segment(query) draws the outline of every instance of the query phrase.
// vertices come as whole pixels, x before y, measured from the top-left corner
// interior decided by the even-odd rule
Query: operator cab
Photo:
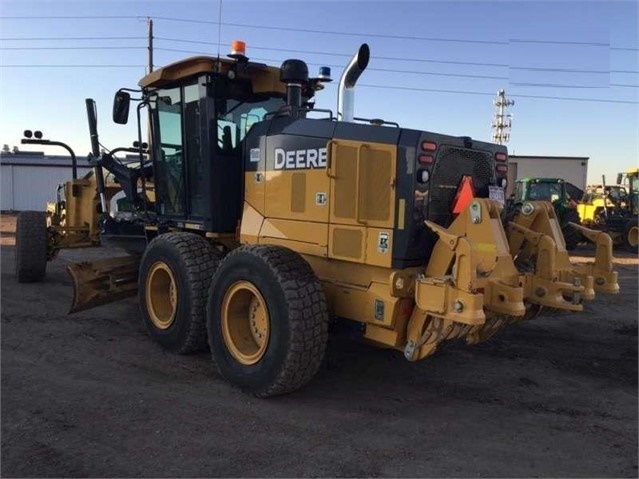
[[[286,87],[280,81],[280,69],[250,62],[243,54],[242,45],[234,45],[230,60],[211,57],[196,57],[187,59],[155,71],[144,77],[139,83],[142,88],[142,98],[139,107],[148,106],[150,113],[151,150],[153,161],[155,200],[152,208],[157,216],[159,226],[174,226],[216,233],[235,233],[242,211],[244,138],[253,125],[286,105]],[[114,102],[113,118],[116,123],[127,123],[129,94],[119,91]]]
[[[168,86],[154,91],[155,101],[150,102],[154,160],[156,196],[156,212],[169,221],[187,220],[201,224],[204,230],[222,233],[234,232],[241,212],[242,184],[242,141],[253,124],[262,121],[267,113],[275,111],[285,103],[283,97],[265,94],[254,94],[250,81],[232,80],[222,75],[211,73],[196,77],[180,84]]]

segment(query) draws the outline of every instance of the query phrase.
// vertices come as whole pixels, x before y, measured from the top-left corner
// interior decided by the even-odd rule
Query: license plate
[[[489,199],[496,201],[503,205],[505,204],[505,198],[504,189],[500,187],[494,186],[489,186]]]

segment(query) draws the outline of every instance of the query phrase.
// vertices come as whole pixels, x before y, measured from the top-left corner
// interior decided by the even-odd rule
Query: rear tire
[[[626,224],[624,228],[623,235],[623,243],[626,250],[631,252],[638,253],[639,241],[639,234],[638,219],[634,218],[629,220]]]
[[[298,254],[285,248],[267,245],[251,245],[238,248],[229,254],[220,265],[212,281],[207,309],[208,337],[213,358],[221,375],[234,385],[259,397],[265,397],[288,393],[305,385],[316,373],[324,357],[328,334],[328,310],[322,285],[307,262]]]
[[[139,301],[144,323],[150,336],[158,343],[166,349],[179,354],[186,354],[198,351],[206,348],[206,300],[210,282],[222,255],[205,239],[195,234],[179,232],[163,234],[153,239],[146,249],[141,261],[138,280],[139,294]]]
[[[579,231],[568,224],[570,222],[580,225],[581,221],[578,213],[575,209],[569,208],[563,213],[561,220],[561,227],[567,250],[574,250],[582,239],[582,235]]]
[[[34,282],[38,282],[42,280],[46,273],[48,241],[47,222],[47,216],[45,212],[31,211],[25,211],[18,214],[16,226],[16,243],[15,272],[17,281],[21,283]]]

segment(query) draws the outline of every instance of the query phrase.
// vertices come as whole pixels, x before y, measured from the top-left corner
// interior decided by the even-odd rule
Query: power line
[[[94,19],[98,20],[107,19],[137,19],[143,17],[137,16],[105,16],[100,16],[0,16],[0,19],[4,20],[8,19],[13,20],[47,20],[70,19]]]
[[[615,49],[627,49],[619,47],[611,47],[608,43],[590,42],[568,41],[511,39],[508,41],[486,40],[461,39],[434,37],[426,37],[407,35],[398,35],[358,32],[344,32],[325,30],[317,30],[302,28],[296,28],[279,26],[257,25],[238,23],[222,22],[222,25],[248,28],[300,32],[305,33],[312,33],[336,35],[365,37],[395,39],[428,41],[483,44],[508,45],[512,42],[525,43],[540,43],[561,45],[566,44],[588,46],[609,47]],[[159,20],[205,24],[217,25],[217,22],[169,17],[154,17]]]
[[[517,70],[574,73],[601,74],[619,73],[630,74],[639,74],[639,71],[621,70],[611,70],[607,71],[599,70],[584,70],[561,68],[527,67],[517,67],[506,64],[498,63],[473,62],[465,61],[442,60],[377,56],[376,58],[380,60],[393,61],[402,61],[424,63],[446,64],[470,66],[479,66],[505,68]],[[126,37],[24,37],[0,38],[0,41],[83,41],[108,40],[143,40],[147,37]],[[277,51],[308,54],[345,57],[350,58],[351,54],[331,52],[313,51],[251,45],[251,49]],[[219,46],[220,43],[162,37],[155,37],[156,40],[172,41],[175,42]],[[36,50],[39,48],[33,47],[4,47],[1,49],[10,50]],[[66,49],[82,49],[79,47],[69,48]],[[536,40],[525,40],[532,42]],[[212,22],[200,21],[207,23]]]
[[[133,36],[111,37],[107,37],[103,36],[101,37],[22,37],[0,38],[0,41],[70,41],[83,40],[81,41],[90,40],[128,40],[147,39],[143,36]]]
[[[589,89],[603,89],[608,88],[605,86],[598,86],[576,85],[569,85],[546,83],[537,83],[515,82],[510,82],[509,85],[514,86],[540,87],[554,88]]]
[[[493,96],[493,93],[459,90],[430,89],[426,88],[407,87],[394,85],[357,84],[361,87],[368,88],[399,90],[456,94],[476,95],[485,96]],[[38,65],[34,64],[28,65],[25,64],[21,65],[0,65],[0,68],[19,68],[23,67],[32,68],[143,68],[147,65],[132,65],[78,64],[60,64]],[[579,98],[519,94],[513,96],[517,98],[525,98],[574,101],[623,104],[639,104],[637,101]],[[336,86],[329,83],[328,86]]]
[[[382,68],[368,67],[366,71],[373,71],[408,74],[432,76],[454,77],[480,79],[497,80],[509,80],[508,76],[494,76],[450,73],[440,72],[425,72],[406,70],[402,70]],[[637,88],[639,85],[632,85],[612,83],[604,86],[593,86],[549,84],[538,84],[510,83],[511,85],[530,86],[543,86],[565,88],[599,88],[604,89],[610,87],[626,87]],[[163,48],[156,48],[156,50],[184,53],[201,54],[205,55],[207,53],[198,51]],[[342,68],[345,66],[341,65],[322,63],[307,62],[308,65],[321,66],[325,66],[333,68]],[[273,64],[281,60],[262,58],[254,58],[257,60]]]
[[[546,44],[554,44],[577,45],[582,45],[602,47],[610,47],[610,43],[592,42],[563,41],[545,40],[523,39],[508,39],[512,43],[523,43]]]
[[[424,88],[405,87],[399,86],[374,85],[370,84],[358,84],[358,86],[370,88],[391,89],[414,91],[433,92],[442,93],[463,94],[487,96],[493,96],[495,93],[488,93],[471,91],[453,90],[428,89]],[[581,98],[561,97],[549,96],[519,94],[512,97],[519,98],[546,99],[573,101],[596,102],[605,103],[628,104],[639,104],[637,101],[599,99]]]
[[[599,74],[624,73],[639,74],[639,71],[613,70],[606,71],[600,70],[584,70],[560,68],[524,67],[516,67],[506,64],[443,60],[395,57],[375,56],[375,59],[390,61],[400,61],[424,63],[430,63],[449,64],[469,66],[480,66],[506,68],[517,70],[544,71],[554,72]],[[291,49],[275,47],[267,47],[256,45],[251,45],[250,49],[276,51],[292,53],[312,54],[350,58],[352,54]],[[157,40],[169,41],[216,46],[219,43],[191,40],[186,40],[162,37],[156,37]],[[164,49],[170,51],[202,54],[202,52],[197,52],[186,50],[182,50]]]
[[[137,68],[141,67],[143,68],[147,65],[142,65],[100,64],[5,64],[0,66],[0,68]]]
[[[433,76],[455,77],[481,79],[502,80],[507,80],[509,77],[465,74],[460,74],[441,72],[424,72],[405,70],[392,69],[368,67],[366,71],[374,71],[396,73],[411,74]],[[205,52],[201,52],[186,50],[163,48],[156,48],[156,50],[174,52],[200,54],[206,54]],[[325,66],[333,68],[343,68],[344,65],[329,64],[323,63],[313,63],[305,62],[309,65]],[[281,60],[257,58],[255,60],[272,63],[276,63]]]
[[[612,50],[639,51],[639,48],[619,47],[612,47],[609,43],[597,42],[588,42],[566,41],[533,40],[523,39],[509,39],[509,42],[514,43],[530,43],[535,44],[576,45],[590,46],[603,47],[607,47]]]
[[[259,25],[227,22],[219,22],[184,18],[143,16],[136,16],[10,16],[0,16],[0,20],[38,20],[81,19],[131,19],[144,20],[151,18],[158,20],[213,25],[217,26],[221,25],[248,28],[322,34],[379,38],[441,42],[506,45],[512,43],[529,43],[559,45],[573,45],[603,47],[607,47],[613,50],[639,51],[639,48],[627,47],[616,47],[604,42],[573,41],[561,40],[529,39],[511,39],[507,41],[434,37],[426,37],[410,35],[383,34],[366,32],[346,32],[326,30],[319,30],[278,26]]]
[[[607,71],[595,70],[583,70],[556,68],[526,67],[515,67],[504,64],[481,63],[473,62],[450,61],[426,59],[408,59],[396,57],[383,57],[376,57],[383,60],[435,63],[464,65],[485,66],[508,68],[515,70],[522,70],[552,72],[579,73],[599,74],[622,73],[635,74],[639,72],[614,70]],[[0,47],[0,50],[14,51],[45,50],[111,50],[144,49],[144,46],[79,46],[75,47]],[[436,72],[421,72],[406,70],[374,68],[368,70],[439,76],[486,79],[507,80],[507,76],[498,76],[463,74]],[[316,54],[345,57],[349,57],[349,54],[320,52],[269,47],[251,46],[257,50],[269,50],[295,53]],[[176,39],[161,37],[154,37],[158,40],[172,41],[197,44],[218,45],[218,43]],[[208,54],[211,52],[203,52],[188,50],[164,48],[156,48],[156,50],[200,54]],[[82,39],[144,39],[144,37],[85,37]],[[323,65],[341,69],[342,65]],[[635,87],[632,85],[620,85],[612,84],[612,86],[626,86]]]
[[[142,46],[86,46],[82,47],[0,47],[0,50],[18,51],[21,50],[115,50],[138,49],[145,49],[148,47]]]

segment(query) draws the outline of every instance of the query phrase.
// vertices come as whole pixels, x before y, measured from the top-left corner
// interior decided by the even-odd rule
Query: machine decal
[[[276,148],[274,151],[275,157],[274,170],[282,170],[326,168],[327,158],[327,148],[312,149],[292,150],[287,151],[281,148]]]
[[[318,206],[322,206],[326,204],[327,200],[327,196],[326,193],[321,192],[317,192],[319,193],[316,193],[316,203]]]
[[[375,320],[383,321],[384,317],[384,304],[383,300],[375,299],[374,307],[375,311],[374,312],[374,316]]]
[[[254,162],[253,163],[261,161],[260,160],[260,149],[258,148],[253,148],[251,149],[250,150],[250,162]]]
[[[387,253],[389,249],[389,234],[386,232],[381,232],[379,233],[378,242],[378,251],[381,253]]]

